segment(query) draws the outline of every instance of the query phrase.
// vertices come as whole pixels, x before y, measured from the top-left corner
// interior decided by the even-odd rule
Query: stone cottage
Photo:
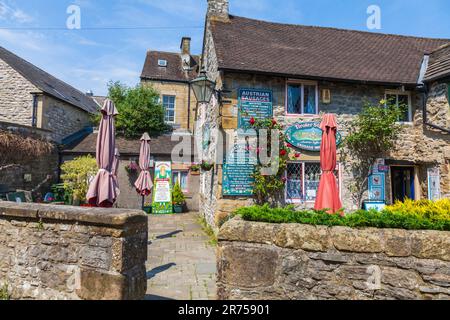
[[[183,37],[181,41],[180,49],[179,53],[156,51],[148,51],[141,76],[141,83],[145,85],[152,85],[160,94],[161,102],[165,109],[165,121],[175,129],[193,132],[195,120],[196,109],[195,98],[192,92],[190,81],[197,77],[199,66],[199,56],[191,54],[191,38],[187,37]]]
[[[48,155],[34,160],[20,161],[20,155],[15,162],[15,166],[0,171],[0,194],[18,190],[34,190],[35,194],[49,191],[50,185],[58,180],[59,170],[59,155],[57,145],[68,143],[87,134],[90,126],[90,116],[98,110],[98,106],[91,98],[69,85],[0,46],[0,130],[9,131],[24,137],[35,137],[53,142],[55,146],[53,151]]]
[[[52,139],[57,143],[61,143],[63,139],[81,130],[90,125],[90,116],[98,110],[97,104],[85,94],[5,49],[0,46],[0,121],[52,131]]]
[[[406,199],[434,199],[450,195],[449,83],[450,39],[434,39],[307,26],[282,24],[256,20],[230,15],[228,0],[209,0],[203,52],[201,64],[211,80],[216,82],[218,92],[208,105],[201,105],[198,119],[199,135],[210,136],[209,144],[199,155],[217,164],[213,171],[201,174],[200,209],[211,225],[215,225],[237,207],[251,203],[251,194],[248,190],[249,179],[242,178],[248,173],[226,165],[220,151],[239,141],[238,129],[242,129],[248,115],[273,117],[289,131],[311,134],[313,142],[297,145],[300,156],[291,159],[286,174],[285,202],[304,208],[313,206],[320,177],[320,158],[317,146],[321,133],[316,133],[321,113],[333,113],[337,115],[340,133],[344,138],[347,131],[346,123],[361,111],[366,102],[376,104],[387,98],[408,107],[399,120],[403,130],[395,149],[386,159],[381,159],[375,168],[367,198],[389,202]],[[354,177],[339,158],[336,170],[341,196],[345,209],[351,210],[359,207],[347,187]]]

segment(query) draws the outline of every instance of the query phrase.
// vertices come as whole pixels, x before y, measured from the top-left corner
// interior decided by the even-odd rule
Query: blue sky
[[[54,75],[83,91],[92,90],[99,95],[106,94],[106,83],[110,80],[119,80],[129,85],[137,85],[147,50],[178,51],[181,37],[190,35],[193,40],[193,53],[201,53],[204,19],[206,8],[206,0],[8,0],[0,0],[0,45],[10,50]],[[450,38],[450,1],[446,0],[308,0],[230,0],[230,10],[232,14],[271,21],[352,29],[369,31],[366,25],[368,6],[374,4],[381,7],[382,29],[378,32],[431,37]],[[81,11],[81,30],[69,30],[65,28],[68,15],[65,11],[70,4],[80,5]],[[88,28],[131,27],[143,27],[156,27],[158,28],[142,30],[105,30]],[[59,28],[55,30],[47,30],[46,27]]]

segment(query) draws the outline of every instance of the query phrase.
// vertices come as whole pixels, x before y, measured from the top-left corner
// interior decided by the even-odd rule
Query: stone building
[[[167,161],[172,163],[172,179],[173,183],[179,182],[186,199],[188,209],[192,211],[199,211],[199,174],[190,170],[195,158],[195,149],[190,134],[181,134],[163,135],[153,139],[150,143],[152,164],[151,175],[154,179],[154,163],[158,161]],[[134,184],[138,178],[139,172],[128,172],[126,168],[132,162],[138,164],[139,160],[140,146],[141,142],[137,139],[126,139],[122,137],[116,137],[116,145],[120,154],[118,177],[120,192],[117,202],[118,208],[133,209],[141,209],[142,203],[142,199],[135,190]],[[95,157],[96,149],[97,133],[92,133],[74,145],[62,151],[62,162],[73,160],[75,157],[90,155]],[[174,159],[171,153],[175,150],[176,153],[183,152],[181,159]],[[144,202],[151,203],[152,199],[149,196]]]
[[[90,126],[90,115],[98,110],[97,104],[89,97],[83,93],[3,48],[0,46],[0,121],[52,131],[51,137],[56,143],[60,143],[66,138]]]
[[[192,92],[190,83],[198,74],[199,56],[191,55],[191,38],[183,37],[182,39],[179,53],[175,53],[158,51],[148,51],[141,76],[141,83],[151,85],[160,93],[161,102],[165,109],[165,118],[166,122],[175,128],[173,129],[193,131],[195,120],[196,105],[195,98]]]
[[[450,196],[449,79],[449,39],[434,39],[295,25],[289,25],[256,20],[230,15],[228,0],[208,0],[208,11],[201,64],[220,93],[215,95],[209,104],[200,106],[196,132],[201,136],[210,136],[208,146],[198,154],[203,158],[217,163],[213,171],[201,174],[200,209],[211,225],[215,225],[239,206],[252,203],[251,194],[245,192],[243,171],[230,193],[230,181],[238,175],[225,166],[221,150],[227,150],[241,140],[237,129],[242,129],[249,112],[257,116],[273,117],[288,130],[311,134],[317,148],[298,146],[298,154],[291,158],[286,175],[285,203],[292,203],[302,208],[313,206],[320,176],[320,156],[316,145],[322,134],[316,130],[322,113],[333,113],[337,115],[340,135],[345,138],[348,121],[360,112],[366,102],[376,104],[387,98],[408,106],[400,120],[403,128],[394,152],[381,159],[375,168],[367,198],[391,203],[395,200],[436,198]],[[342,200],[346,210],[356,209],[359,205],[350,194],[349,184],[354,178],[343,159],[338,159],[337,176]],[[248,106],[249,97],[256,97],[257,105]]]

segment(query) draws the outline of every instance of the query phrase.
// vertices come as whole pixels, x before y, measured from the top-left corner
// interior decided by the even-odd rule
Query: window
[[[410,93],[404,92],[387,91],[385,97],[388,104],[391,105],[397,106],[402,108],[402,114],[399,119],[399,122],[412,122],[411,98]]]
[[[158,59],[158,66],[163,67],[167,67],[168,63],[167,64],[167,60],[162,59]]]
[[[175,123],[175,101],[176,97],[174,96],[170,96],[164,95],[163,98],[163,105],[165,112],[165,122],[168,123]]]
[[[296,204],[294,203],[313,202],[317,199],[316,198],[321,176],[321,170],[320,163],[316,162],[307,163],[299,162],[288,163],[286,174],[287,181],[286,182],[286,202]],[[339,165],[338,165],[335,173],[338,183],[338,190],[340,183]]]
[[[173,171],[172,177],[173,185],[175,186],[176,183],[179,183],[183,192],[188,192],[188,171]]]
[[[317,84],[309,82],[287,82],[287,114],[294,115],[302,114],[303,115],[314,115],[318,114],[318,91]]]

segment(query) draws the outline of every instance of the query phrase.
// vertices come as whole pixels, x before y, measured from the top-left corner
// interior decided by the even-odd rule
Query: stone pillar
[[[229,21],[229,1],[227,0],[208,0],[208,12],[207,14],[209,19],[212,19],[224,21]]]

